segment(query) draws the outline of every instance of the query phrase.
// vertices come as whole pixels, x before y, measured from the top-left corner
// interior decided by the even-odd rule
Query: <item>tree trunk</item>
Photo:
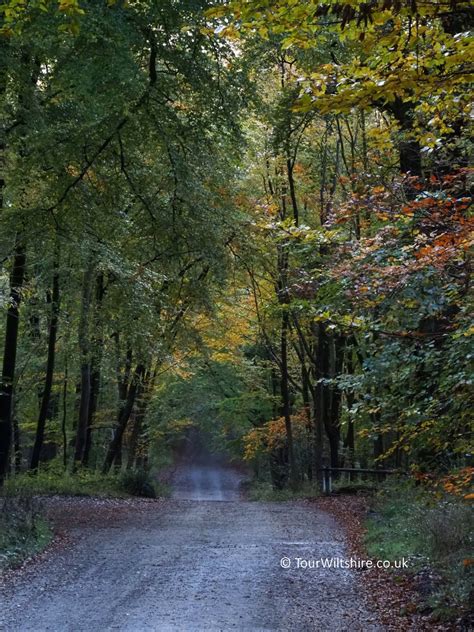
[[[81,463],[84,451],[86,440],[87,426],[89,418],[90,394],[91,373],[89,341],[89,316],[92,286],[93,267],[90,263],[84,273],[83,282],[81,312],[78,338],[81,361],[80,376],[80,397],[79,412],[77,424],[74,457],[74,467]]]
[[[288,343],[289,315],[285,308],[282,315],[281,334],[281,379],[280,383],[282,402],[282,415],[284,419],[287,442],[288,458],[290,477],[290,482],[292,486],[296,486],[298,482],[298,478],[294,450],[291,416],[291,408],[289,384],[288,365]]]
[[[21,291],[24,281],[26,258],[25,248],[21,239],[17,236],[10,279],[10,299],[6,322],[2,375],[0,387],[0,486],[2,486],[8,470],[9,457],[12,434],[13,389],[15,374],[19,323],[19,309],[21,298]]]
[[[313,407],[314,412],[315,438],[315,462],[315,468],[320,470],[322,466],[322,429],[324,428],[329,444],[330,456],[330,465],[335,468],[339,467],[340,417],[341,392],[334,384],[327,384],[322,380],[334,379],[340,371],[342,364],[342,356],[339,337],[328,334],[323,323],[314,327],[313,331],[317,342],[315,354],[315,375],[317,383],[314,390]]]
[[[108,473],[116,458],[121,445],[123,436],[132,411],[139,385],[145,373],[145,365],[139,364],[136,368],[129,387],[125,404],[121,409],[118,420],[117,427],[107,453],[102,470],[104,474]]]
[[[90,453],[92,445],[92,428],[97,410],[101,378],[101,370],[103,347],[103,334],[100,319],[103,298],[105,293],[104,280],[104,276],[102,272],[98,273],[96,281],[96,300],[94,320],[94,329],[95,333],[93,339],[92,344],[94,355],[92,361],[90,393],[90,397],[86,435],[86,439],[82,461],[82,465],[87,466],[89,463]]]
[[[135,416],[133,420],[133,426],[128,449],[127,462],[126,466],[127,470],[133,469],[135,462],[137,449],[143,426],[144,419],[145,419],[154,376],[151,376],[151,372],[147,371],[144,377],[137,393],[137,408]]]
[[[20,431],[18,419],[15,413],[13,413],[12,421],[13,427],[13,434],[14,464],[14,470],[15,474],[19,474],[21,471],[22,460],[22,456],[20,436]]]
[[[340,466],[339,457],[340,427],[341,391],[333,382],[326,386],[328,394],[327,399],[327,409],[325,413],[325,427],[329,442],[331,467],[336,468]],[[342,349],[342,337],[336,334],[329,335],[325,333],[328,357],[328,364],[326,368],[328,378],[334,380],[340,373],[342,369],[343,350]]]
[[[323,474],[322,475],[323,462],[324,444],[323,421],[322,416],[323,392],[322,385],[318,384],[314,389],[313,404],[313,466],[314,476],[320,486],[322,486]]]
[[[62,414],[61,427],[63,446],[63,463],[65,470],[67,466],[67,404],[68,375],[68,361],[66,355],[65,362],[64,374],[63,389],[63,394],[62,403],[63,407]]]
[[[413,104],[403,102],[400,98],[396,98],[395,100],[386,106],[386,109],[391,112],[399,124],[401,131],[409,138],[402,138],[399,147],[400,170],[402,174],[409,174],[412,176],[422,177],[421,145],[416,139],[410,139],[409,137],[413,130]]]
[[[305,451],[305,457],[308,480],[313,480],[313,465],[311,456],[312,436],[311,410],[310,403],[310,394],[309,373],[305,364],[302,361],[301,366],[302,394],[304,411],[306,421],[307,443],[307,448]]]
[[[49,327],[47,359],[44,386],[42,394],[40,410],[37,425],[36,435],[31,458],[30,469],[37,472],[40,460],[41,450],[43,445],[46,422],[49,415],[51,394],[53,382],[56,350],[56,343],[58,326],[60,294],[59,281],[59,267],[58,252],[55,253],[51,299],[51,311]]]
[[[354,421],[349,411],[347,431],[344,440],[345,459],[344,464],[345,467],[355,467],[355,426]],[[347,372],[350,376],[354,374],[354,365],[352,348],[349,348],[347,358]],[[353,389],[347,389],[345,393],[348,411],[352,410],[355,400]],[[350,474],[350,480],[354,479],[353,473]]]

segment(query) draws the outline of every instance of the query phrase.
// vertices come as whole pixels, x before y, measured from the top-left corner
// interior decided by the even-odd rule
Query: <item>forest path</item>
[[[53,548],[46,556],[11,576],[0,589],[0,629],[7,631],[104,632],[108,630],[180,632],[230,630],[255,631],[314,631],[323,632],[381,630],[365,606],[358,585],[358,574],[342,569],[298,569],[294,558],[344,557],[344,543],[341,531],[332,518],[307,502],[265,503],[236,500],[240,473],[214,465],[179,469],[175,474],[175,498],[155,501],[139,500],[101,500],[86,498],[54,498],[47,501],[50,515],[60,529],[68,533],[70,541],[66,546]],[[290,569],[281,569],[280,560],[285,555],[293,561]],[[208,495],[223,502],[203,499]],[[184,500],[186,495],[199,500]]]
[[[237,469],[209,459],[203,463],[196,462],[186,463],[178,467],[171,478],[172,492],[172,497],[177,500],[214,501],[238,501],[241,497],[241,483],[245,475]]]

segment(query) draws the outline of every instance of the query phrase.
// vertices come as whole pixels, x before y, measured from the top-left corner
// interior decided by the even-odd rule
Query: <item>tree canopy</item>
[[[386,467],[447,479],[454,489],[471,466],[472,428],[472,295],[470,284],[472,233],[471,106],[473,10],[469,2],[310,2],[253,0],[218,3],[200,0],[154,2],[8,1],[1,6],[1,282],[3,366],[0,400],[0,479],[58,461],[67,469],[121,470],[157,465],[193,427],[202,427],[216,446],[252,463],[279,488],[321,478],[322,467]]]

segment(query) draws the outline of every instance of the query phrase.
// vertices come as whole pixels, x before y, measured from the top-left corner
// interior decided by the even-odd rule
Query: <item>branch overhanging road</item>
[[[70,537],[67,546],[54,548],[41,559],[9,577],[0,590],[0,629],[5,632],[160,631],[303,631],[332,632],[382,629],[363,601],[357,572],[341,569],[313,569],[281,568],[281,557],[311,559],[345,557],[344,542],[341,531],[332,518],[306,502],[265,503],[241,500],[239,490],[241,473],[226,466],[198,464],[178,467],[174,475],[174,496],[170,499],[154,501],[139,500],[51,499],[47,501],[50,516]]]

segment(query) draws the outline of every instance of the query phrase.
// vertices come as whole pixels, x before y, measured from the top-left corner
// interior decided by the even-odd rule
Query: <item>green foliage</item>
[[[213,3],[206,0],[122,2],[8,1],[1,5],[0,111],[5,124],[0,141],[1,186],[0,245],[0,306],[7,315],[12,254],[20,241],[26,253],[25,281],[20,289],[20,327],[11,424],[16,439],[15,472],[25,470],[38,423],[52,313],[52,279],[59,276],[60,304],[53,376],[42,455],[45,462],[63,457],[66,468],[42,468],[35,479],[17,473],[6,487],[48,493],[132,493],[148,485],[144,471],[165,464],[190,430],[200,427],[215,449],[242,458],[248,437],[253,438],[255,468],[285,482],[291,453],[295,456],[300,483],[312,477],[321,464],[392,467],[441,474],[469,464],[472,433],[472,294],[470,290],[471,172],[467,167],[471,147],[468,128],[470,41],[467,31],[473,13],[463,0],[447,8],[441,3],[298,2],[257,0]],[[78,425],[79,383],[93,385],[87,438],[91,447],[76,475],[66,473],[82,432]],[[128,468],[121,479],[96,475],[114,442],[137,367],[143,368],[114,463]]]
[[[127,354],[131,348],[134,367],[140,363],[147,367],[147,391],[141,415],[145,417],[154,375],[170,362],[175,349],[186,344],[198,313],[209,311],[213,289],[222,287],[230,261],[226,245],[234,228],[235,205],[232,198],[236,161],[241,141],[238,122],[244,73],[235,73],[229,62],[236,58],[231,48],[223,44],[216,49],[212,40],[199,31],[206,2],[197,1],[183,4],[146,2],[124,8],[123,3],[52,2],[8,2],[1,5],[9,39],[2,39],[0,103],[5,132],[0,145],[2,169],[0,250],[2,257],[0,304],[6,313],[11,249],[19,230],[26,249],[27,279],[22,289],[15,411],[22,439],[23,459],[17,454],[18,467],[24,469],[38,421],[38,393],[42,393],[51,308],[50,293],[55,263],[59,277],[60,304],[54,373],[43,452],[45,460],[54,458],[61,448],[68,462],[75,442],[77,408],[75,386],[82,361],[100,373],[100,410],[96,411],[89,464],[95,467],[103,462],[122,401],[117,401],[117,376],[126,377]],[[149,437],[145,418],[136,441],[138,459],[145,458]],[[61,28],[76,19],[80,29]],[[3,318],[0,333],[5,334]]]
[[[184,374],[179,376],[167,375],[163,380],[156,399],[152,404],[150,412],[150,423],[157,436],[173,445],[178,445],[180,439],[191,427],[200,428],[210,439],[212,444],[210,448],[218,451],[227,451],[238,459],[243,453],[243,438],[248,429],[270,417],[272,410],[272,400],[265,388],[265,375],[259,368],[243,358],[233,363],[209,359],[190,361],[186,366]]]

